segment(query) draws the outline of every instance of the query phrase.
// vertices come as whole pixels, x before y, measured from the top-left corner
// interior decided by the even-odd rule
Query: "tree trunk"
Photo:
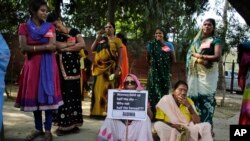
[[[54,1],[55,3],[55,12],[60,18],[61,16],[61,11],[60,6],[62,2],[62,0],[58,0]]]
[[[115,0],[108,0],[108,15],[107,16],[108,22],[115,23],[115,17],[116,5]]]
[[[249,13],[250,4],[249,0],[228,0],[230,3],[236,10],[244,19],[249,26],[250,26],[250,11]]]
[[[222,92],[223,96],[222,100],[221,101],[221,106],[224,106],[225,96],[226,90],[226,86],[224,73],[223,64],[223,57],[221,57],[219,61],[219,79],[217,85],[219,90]],[[221,39],[222,37],[222,47],[225,47],[226,33],[228,29],[227,12],[229,8],[229,5],[228,0],[225,0],[223,12],[223,24],[224,24],[222,36]]]

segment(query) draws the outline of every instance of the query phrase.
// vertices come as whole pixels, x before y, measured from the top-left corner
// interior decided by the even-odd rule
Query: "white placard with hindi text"
[[[125,90],[109,89],[108,92],[108,111],[107,116],[108,118],[117,119],[139,120],[146,120],[147,114],[148,93],[148,91],[142,90],[143,91],[133,90]]]

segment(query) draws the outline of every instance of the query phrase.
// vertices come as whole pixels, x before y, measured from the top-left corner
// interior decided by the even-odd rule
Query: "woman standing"
[[[34,113],[35,127],[36,131],[35,131],[27,136],[26,140],[32,140],[38,136],[44,134],[43,127],[42,115],[42,111],[45,111],[45,120],[44,124],[45,128],[45,141],[52,141],[51,127],[52,125],[52,110],[56,109],[63,104],[61,93],[58,69],[55,56],[55,30],[54,26],[50,23],[46,22],[47,14],[47,3],[43,0],[30,0],[29,11],[31,16],[27,22],[20,25],[18,33],[19,33],[19,42],[21,50],[27,55],[24,62],[23,71],[21,75],[19,88],[15,106],[20,108],[21,110]]]
[[[147,88],[149,95],[149,100],[152,106],[152,110],[155,115],[155,106],[160,99],[161,99],[163,95],[168,94],[170,86],[170,82],[171,64],[175,61],[175,57],[174,48],[171,42],[166,42],[166,34],[163,29],[158,27],[155,31],[155,39],[150,42],[147,46],[148,60],[150,67],[148,74],[147,84]]]
[[[119,79],[120,74],[122,57],[121,50],[122,46],[122,42],[119,38],[115,37],[115,25],[112,23],[108,22],[105,27],[105,30],[102,30],[98,32],[96,40],[92,43],[91,50],[93,51],[94,55],[93,67],[92,74],[94,77],[93,91],[91,105],[91,116],[94,117],[101,117],[106,116],[107,104],[107,97],[108,89],[117,88],[118,89],[120,77]]]
[[[250,41],[249,41],[241,43],[238,47],[238,58],[239,68],[238,79],[238,83],[241,88],[243,91],[243,97],[241,109],[239,120],[239,124],[242,125],[250,125],[250,107],[249,109],[250,103]]]
[[[128,75],[129,71],[129,65],[127,49],[127,39],[124,34],[120,33],[116,34],[116,37],[120,38],[122,42],[122,46],[123,46],[121,51],[122,53],[122,58],[121,69],[120,84],[119,88],[122,88],[123,86],[123,82],[126,76]]]
[[[9,63],[10,57],[10,51],[8,46],[6,42],[1,33],[0,34],[0,57],[1,55],[0,60],[0,140],[4,140],[4,134],[3,119],[3,115],[2,115],[4,99],[5,82],[5,75],[7,71],[7,67]]]
[[[78,30],[74,28],[70,28],[65,26],[61,20],[55,13],[50,13],[47,20],[48,21],[54,24],[56,28],[56,36],[57,58],[57,64],[58,62],[60,72],[61,88],[64,105],[60,107],[54,115],[54,121],[58,127],[56,132],[58,136],[62,136],[66,133],[73,132],[79,132],[79,127],[83,125],[82,106],[82,97],[80,87],[81,89],[80,82],[80,56],[79,51],[85,47],[85,43],[83,38]]]
[[[91,73],[91,68],[92,64],[91,60],[87,57],[88,55],[88,51],[84,49],[81,49],[80,52],[80,67],[81,71],[80,78],[80,83],[82,96],[82,100],[84,100],[84,97],[89,95],[86,95],[91,88],[90,87],[88,84],[88,80],[90,79]]]
[[[196,36],[193,41],[187,55],[187,70],[188,84],[190,88],[188,92],[188,96],[191,97],[194,102],[199,113],[201,118],[201,122],[208,122],[213,126],[213,122],[212,120],[216,104],[215,99],[215,95],[217,86],[218,76],[218,62],[221,55],[222,50],[221,46],[221,42],[219,38],[215,37],[215,19],[206,19],[203,23],[202,28]]]

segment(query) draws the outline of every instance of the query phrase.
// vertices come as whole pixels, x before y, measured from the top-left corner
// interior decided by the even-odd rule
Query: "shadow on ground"
[[[3,112],[4,119],[5,135],[5,141],[23,141],[28,134],[33,130],[34,130],[33,115],[31,112],[23,112],[18,109],[14,107],[15,96],[15,92],[12,92],[10,98],[6,99],[6,94],[5,96],[5,100]],[[238,95],[227,93],[225,97],[225,102],[223,106],[221,106],[222,94],[216,94],[216,99],[217,105],[215,111],[214,119],[214,123],[215,141],[229,141],[229,129],[230,125],[238,123],[239,114],[241,105],[242,95]],[[53,131],[53,141],[95,141],[100,127],[103,121],[104,120],[98,120],[89,118],[90,108],[90,98],[86,96],[82,102],[83,113],[84,115],[84,125],[79,129],[81,129],[80,133],[76,134],[71,134],[63,136],[57,136]],[[45,140],[41,137],[34,141],[40,141]],[[56,130],[56,126],[52,126],[52,131]]]

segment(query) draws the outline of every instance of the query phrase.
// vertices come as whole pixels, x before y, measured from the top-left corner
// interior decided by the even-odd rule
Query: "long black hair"
[[[180,80],[176,82],[173,88],[173,90],[176,90],[179,86],[180,85],[185,85],[188,89],[188,84],[184,81],[182,80]]]
[[[127,44],[127,39],[124,34],[120,33],[117,33],[116,36],[121,39],[123,44],[126,46]]]
[[[32,18],[34,15],[35,13],[36,15],[36,13],[39,9],[40,7],[44,5],[47,6],[47,2],[44,0],[30,0],[29,5],[29,12]]]
[[[52,22],[52,23],[56,21],[57,19],[58,21],[60,17],[54,12],[50,12],[52,13],[49,13],[47,18],[47,22]]]

